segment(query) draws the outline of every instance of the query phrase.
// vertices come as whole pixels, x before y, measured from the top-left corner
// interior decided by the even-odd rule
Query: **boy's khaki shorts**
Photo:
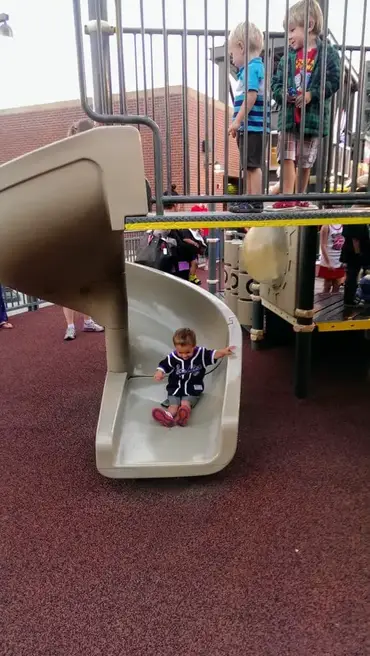
[[[299,133],[287,132],[285,135],[285,141],[284,150],[282,147],[282,135],[279,133],[278,152],[278,160],[280,164],[282,160],[291,160],[295,162],[297,166],[300,164],[300,137]],[[319,139],[316,137],[305,137],[302,158],[302,167],[305,169],[312,169],[317,157]]]

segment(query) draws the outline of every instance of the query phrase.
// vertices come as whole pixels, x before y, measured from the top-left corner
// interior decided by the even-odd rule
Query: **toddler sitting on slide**
[[[204,390],[204,378],[207,367],[212,365],[222,358],[232,355],[234,348],[230,347],[218,350],[211,350],[197,345],[195,332],[187,327],[175,331],[173,338],[174,350],[159,363],[154,378],[158,382],[163,380],[166,375],[168,375],[167,393],[169,398],[163,404],[166,408],[154,408],[152,412],[153,419],[165,427],[170,428],[176,425],[185,427],[189,420],[192,410],[198,402]]]

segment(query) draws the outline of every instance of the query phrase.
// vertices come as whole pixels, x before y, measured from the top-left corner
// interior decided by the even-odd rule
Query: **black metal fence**
[[[156,213],[161,215],[164,204],[173,202],[173,198],[163,198],[164,187],[170,191],[173,174],[173,142],[171,135],[170,76],[170,59],[177,52],[181,74],[182,189],[181,200],[186,204],[197,202],[200,195],[205,195],[210,203],[216,203],[215,174],[217,165],[221,165],[223,172],[223,194],[228,197],[230,136],[230,100],[232,93],[232,78],[236,75],[229,56],[229,1],[225,0],[223,8],[223,29],[209,29],[209,17],[213,4],[205,0],[199,12],[203,27],[189,30],[187,1],[183,0],[179,9],[179,28],[167,28],[168,0],[162,0],[162,28],[153,28],[147,25],[144,2],[140,0],[140,26],[133,28],[125,26],[126,10],[120,0],[116,0],[114,16],[108,15],[107,0],[88,0],[88,21],[84,30],[80,0],[73,0],[81,98],[83,107],[90,117],[100,123],[113,124],[134,124],[150,128],[153,134],[155,179]],[[370,45],[365,43],[368,5],[367,0],[363,0],[359,43],[351,45],[346,40],[349,9],[349,0],[344,0],[343,25],[340,44],[329,30],[329,0],[320,0],[323,17],[322,32],[320,96],[315,102],[319,105],[319,149],[314,187],[310,190],[317,192],[344,191],[347,181],[351,177],[351,191],[355,192],[360,163],[369,158],[364,151],[366,135],[362,130],[366,97],[364,90],[366,86]],[[284,59],[282,96],[288,98],[288,64],[289,42],[288,31],[281,33],[270,31],[270,9],[272,0],[266,0],[265,24],[260,28],[264,33],[264,124],[263,193],[268,193],[271,179],[271,134],[268,130],[270,109],[272,113],[272,129],[276,107],[270,92],[272,78],[283,55]],[[340,89],[331,99],[329,137],[324,139],[324,110],[327,99],[328,48],[333,45],[340,55]],[[196,59],[197,128],[198,143],[196,157],[189,150],[189,86],[191,53]],[[93,73],[94,110],[87,103],[84,33],[89,35]],[[155,111],[156,78],[164,82],[164,131],[159,128],[159,118]],[[133,67],[135,75],[136,114],[128,106],[127,79]],[[304,57],[307,65],[307,51],[309,40],[309,0],[305,4]],[[245,2],[245,49],[246,65],[248,60],[249,28],[249,4]],[[215,101],[225,102],[223,127],[216,123]],[[223,136],[223,162],[216,160],[215,139]],[[304,104],[301,110],[300,139],[302,153],[306,108]],[[285,25],[289,24],[290,0],[280,0],[285,14]],[[282,136],[286,131],[287,111],[285,101],[282,108]],[[195,167],[197,178],[197,190],[190,190]],[[302,94],[309,88],[308,77],[304,72]],[[249,141],[245,140],[243,160],[247,162]],[[300,156],[298,177],[302,178],[302,160]],[[284,168],[280,177],[281,191],[284,186]],[[115,105],[113,93],[118,90],[119,102]],[[321,197],[326,203],[333,202],[333,198]],[[359,60],[357,71],[354,62],[356,56]]]

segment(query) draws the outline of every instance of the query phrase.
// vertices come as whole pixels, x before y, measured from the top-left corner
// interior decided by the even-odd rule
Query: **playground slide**
[[[133,127],[109,127],[92,130],[48,146],[0,167],[0,280],[7,285],[43,299],[90,314],[106,328],[107,371],[96,437],[96,466],[103,475],[114,478],[167,477],[211,474],[225,467],[236,451],[239,408],[241,364],[241,330],[237,319],[222,302],[194,286],[160,272],[124,262],[123,231],[124,217],[146,214],[147,202],[140,133]],[[206,379],[206,389],[203,399],[195,409],[188,427],[168,430],[156,425],[151,418],[151,408],[165,398],[164,385],[153,382],[153,373],[159,361],[172,347],[172,332],[185,324],[196,330],[200,345],[219,348],[233,343],[237,353],[212,369]]]

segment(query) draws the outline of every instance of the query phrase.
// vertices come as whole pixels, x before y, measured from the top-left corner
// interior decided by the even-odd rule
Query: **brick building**
[[[11,109],[0,110],[0,164],[65,137],[71,124],[84,116],[79,100],[74,100],[49,104]],[[190,191],[195,195],[198,191],[198,173],[200,181],[200,194],[205,192],[204,154],[200,151],[205,137],[205,97],[201,94],[199,100],[199,116],[200,132],[199,139],[197,134],[198,118],[198,108],[197,93],[192,89],[188,89],[189,152],[190,168]],[[170,87],[169,98],[171,133],[171,178],[179,193],[183,193],[183,165],[184,155],[182,125],[182,87]],[[167,186],[165,100],[164,89],[154,89],[154,117],[153,115],[151,90],[147,95],[148,113],[158,124],[162,136],[164,171],[164,184]],[[224,132],[225,104],[215,100],[215,147],[214,160],[220,162],[224,167]],[[154,168],[152,136],[149,128],[141,127],[141,132],[146,174],[152,186],[154,182]],[[144,92],[134,92],[127,94],[128,113],[133,114],[144,114]],[[229,176],[237,178],[239,167],[238,151],[234,140],[230,139],[229,156]],[[215,194],[221,194],[223,190],[223,173],[215,173]],[[210,100],[209,105],[209,138],[211,139],[212,104]],[[115,98],[115,112],[118,112],[118,104]]]

